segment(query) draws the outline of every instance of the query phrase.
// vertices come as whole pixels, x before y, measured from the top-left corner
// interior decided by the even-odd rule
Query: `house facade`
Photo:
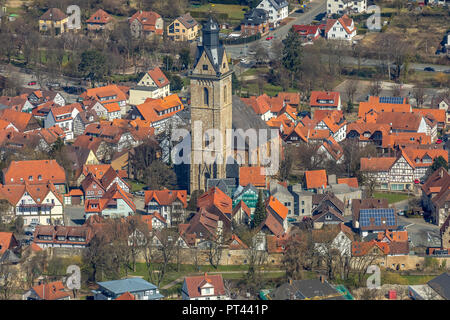
[[[337,14],[341,15],[345,13],[349,13],[353,14],[358,13],[362,13],[366,11],[367,9],[367,0],[327,0],[327,14],[330,15]]]
[[[167,36],[171,38],[172,40],[177,41],[193,41],[198,37],[199,33],[199,25],[197,21],[189,14],[191,13],[187,13],[175,19],[167,28]]]
[[[281,21],[288,17],[289,13],[289,5],[288,1],[284,0],[262,0],[257,6],[256,8],[264,10],[268,12],[270,25],[274,27],[278,27]]]
[[[325,34],[327,39],[336,40],[342,40],[351,41],[356,34],[356,27],[353,20],[346,15],[345,15],[340,18],[336,19],[328,19],[325,29]]]
[[[204,275],[200,276],[185,277],[181,292],[182,292],[182,300],[230,300],[226,293],[223,281],[222,275],[208,275],[206,272]]]
[[[157,99],[164,98],[170,95],[170,82],[160,68],[157,67],[146,72],[144,76],[140,79],[136,87],[130,89],[130,93],[129,102],[130,105],[137,105],[145,103],[147,99]]]
[[[187,207],[187,190],[150,190],[145,192],[145,207],[148,214],[151,214],[156,211],[162,216],[168,226],[170,226],[176,222],[178,223],[184,221],[185,211]]]

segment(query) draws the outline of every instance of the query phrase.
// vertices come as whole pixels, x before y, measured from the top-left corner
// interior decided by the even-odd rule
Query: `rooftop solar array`
[[[380,103],[400,104],[403,104],[404,99],[401,97],[380,97],[379,100]]]
[[[396,224],[395,213],[393,208],[380,208],[376,209],[360,209],[360,227],[366,227],[374,225],[379,227],[386,226],[395,226]],[[373,224],[371,223],[371,219],[373,219]],[[385,221],[385,223],[382,222]]]

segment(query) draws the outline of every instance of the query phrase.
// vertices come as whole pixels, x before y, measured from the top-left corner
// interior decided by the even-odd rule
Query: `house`
[[[381,259],[381,258],[386,257],[389,253],[389,246],[386,242],[381,242],[374,240],[370,240],[372,241],[364,242],[354,241],[352,244],[352,257],[358,257],[371,256],[375,258],[377,257]]]
[[[262,36],[266,35],[269,31],[269,23],[270,17],[268,11],[261,9],[255,8],[244,14],[244,19],[240,22],[241,28],[241,34],[248,36],[259,34]]]
[[[0,232],[0,257],[2,257],[4,253],[8,250],[10,250],[14,251],[19,245],[19,243],[12,232]]]
[[[421,115],[426,118],[434,120],[437,122],[437,128],[440,129],[444,129],[447,124],[448,124],[447,118],[446,111],[442,109],[425,109],[413,108],[412,111],[413,113],[417,113]]]
[[[103,282],[97,282],[98,288],[97,290],[93,290],[94,296],[94,300],[115,300],[120,297],[127,292],[133,296],[135,300],[160,300],[165,297],[160,293],[158,288],[154,285],[140,278],[126,278],[128,279],[115,280]]]
[[[299,34],[303,42],[312,42],[316,40],[320,37],[320,31],[319,26],[315,25],[293,25],[292,28],[295,32]]]
[[[71,296],[70,292],[66,289],[62,281],[56,281],[48,283],[41,283],[33,287],[29,290],[22,296],[22,300],[47,300],[51,301],[56,300],[70,300]]]
[[[342,296],[345,295],[327,282],[323,276],[319,279],[297,280],[290,280],[289,282],[285,283],[273,290],[267,295],[270,300],[347,300]]]
[[[148,214],[150,214],[156,211],[163,217],[169,227],[174,223],[179,223],[184,221],[185,211],[187,207],[187,190],[165,190],[151,190],[145,191],[145,208]]]
[[[345,13],[353,14],[357,14],[365,12],[367,9],[367,0],[327,0],[327,14],[330,15],[336,14],[341,15]]]
[[[239,186],[236,190],[233,196],[233,200],[232,205],[233,203],[233,208],[239,204],[239,202],[243,201],[248,208],[250,209],[251,213],[252,214],[253,214],[256,207],[257,201],[258,201],[259,193],[258,189],[250,183],[245,186],[246,187]]]
[[[227,194],[228,196],[233,197],[237,189],[236,183],[236,179],[232,178],[224,178],[220,179],[210,178],[208,180],[207,178],[206,189],[208,190],[213,187],[217,187]]]
[[[86,248],[89,244],[94,235],[94,230],[87,226],[68,226],[38,225],[35,230],[33,237],[34,237],[33,242],[34,243],[43,249],[48,248]]]
[[[268,12],[269,16],[269,22],[271,27],[275,28],[279,26],[281,21],[288,17],[289,13],[289,5],[288,1],[284,0],[263,0],[255,7],[258,9],[262,9]]]
[[[450,272],[445,272],[440,275],[434,278],[423,285],[412,285],[408,286],[408,294],[411,299],[416,300],[450,300]]]
[[[390,125],[392,133],[404,132],[415,133],[424,133],[430,136],[432,142],[436,140],[437,134],[437,121],[433,121],[436,123],[431,123],[429,119],[425,117],[418,113],[406,112],[386,112],[377,113],[375,122],[378,124],[386,124]]]
[[[115,20],[113,17],[102,9],[98,9],[94,14],[93,13],[87,21],[86,19],[87,29],[90,31],[111,30],[113,29],[113,27]]]
[[[251,210],[246,204],[243,200],[240,200],[237,205],[233,207],[232,216],[232,221],[237,225],[245,225],[250,226],[252,219],[252,214]]]
[[[319,110],[341,110],[341,103],[340,92],[312,91],[310,97],[310,106],[312,111]]]
[[[120,115],[126,114],[127,98],[126,92],[118,86],[114,84],[109,85],[95,88],[88,89],[79,96],[84,100],[89,99],[94,99],[100,102],[104,109],[97,109],[97,104],[94,105],[94,109],[101,118],[120,118]],[[117,110],[117,104],[120,109],[121,110]]]
[[[218,219],[223,223],[223,227],[225,231],[229,231],[231,229],[232,207],[232,199],[217,187],[215,187],[210,189],[205,193],[197,199],[197,206],[198,210],[203,209],[212,214],[217,215]]]
[[[345,204],[331,192],[326,193],[313,195],[312,200],[312,214],[311,212],[314,228],[316,229],[320,229],[324,226],[329,225],[335,225],[344,222]]]
[[[151,11],[144,11],[140,10],[133,15],[128,21],[130,26],[131,33],[134,38],[149,37],[156,35],[163,35],[164,31],[164,22],[162,18],[158,13]]]
[[[326,170],[312,170],[308,171],[305,171],[305,173],[306,189],[309,191],[313,191],[317,192],[318,189],[325,189],[327,186],[327,177]]]
[[[271,119],[273,117],[271,112],[270,110],[270,106],[267,100],[265,95],[264,95],[257,97],[253,96],[248,98],[241,98],[242,101],[247,105],[251,107],[256,114],[260,116],[263,121],[267,121]]]
[[[394,208],[376,208],[372,209],[359,209],[359,220],[353,224],[358,225],[360,234],[364,237],[371,233],[378,232],[382,232],[386,230],[392,231],[397,229],[398,225],[396,212]]]
[[[400,191],[405,190],[412,190],[414,184],[418,181],[422,180],[426,175],[427,170],[432,164],[437,157],[441,156],[445,159],[448,159],[447,151],[440,149],[415,149],[407,148],[401,150],[397,157],[361,158],[361,162],[360,171],[375,181],[376,187],[382,190]]]
[[[28,99],[28,94],[24,93],[14,97],[5,96],[1,96],[0,99],[0,106],[4,106],[10,109],[21,112],[31,113],[32,109],[35,107]]]
[[[329,160],[335,161],[335,162],[339,164],[340,163],[344,160],[344,151],[342,147],[333,137],[330,137],[324,141],[323,144],[319,147],[318,152],[319,153],[323,154]]]
[[[15,111],[11,109],[4,109],[0,111],[0,119],[6,121],[10,123],[20,132],[24,132],[24,133],[35,130],[41,128],[37,121],[32,115],[28,113]]]
[[[294,197],[289,191],[286,185],[283,184],[278,182],[275,182],[270,184],[270,194],[275,198],[281,202],[287,209],[288,207],[288,218],[293,218],[294,214]]]
[[[98,115],[94,110],[90,109],[91,110],[82,111],[77,114],[73,120],[73,133],[74,137],[76,137],[82,135],[88,125],[94,123],[98,123],[100,119]]]
[[[243,166],[239,167],[239,185],[244,186],[248,186],[246,185],[251,184],[255,187],[259,189],[266,189],[267,187],[267,177],[264,173],[265,171],[264,167],[256,166],[258,167],[250,167]]]
[[[347,123],[341,111],[334,110],[326,114],[323,118],[315,116],[319,114],[324,110],[320,110],[314,114],[314,120],[316,123],[313,128],[316,130],[328,130],[330,137],[339,142],[343,141],[346,137]]]
[[[270,233],[278,237],[283,235],[287,233],[288,229],[287,217],[288,213],[288,208],[284,206],[281,202],[272,196],[269,196],[265,203],[266,211],[266,218],[259,228],[262,230],[266,230]]]
[[[389,208],[388,202],[387,199],[379,199],[370,198],[366,199],[359,199],[352,201],[352,225],[354,229],[358,229],[359,227],[359,222],[360,216],[359,214],[361,209],[385,209]]]
[[[66,177],[64,169],[54,160],[28,160],[24,161],[12,161],[8,167],[3,170],[3,185],[22,185],[26,183],[27,185],[39,184],[52,183],[60,194],[66,193]]]
[[[52,34],[57,36],[69,30],[68,20],[68,16],[59,9],[57,8],[49,8],[39,19],[39,31]]]
[[[44,121],[45,129],[56,125],[63,129],[65,134],[65,140],[72,140],[74,137],[74,120],[77,115],[82,111],[82,107],[79,103],[72,104],[63,106],[51,108]]]
[[[136,87],[130,88],[129,99],[129,104],[134,106],[139,105],[145,103],[148,98],[155,99],[161,99],[166,97],[170,95],[170,82],[162,71],[159,67],[155,67],[145,73],[138,83]]]
[[[336,40],[344,40],[351,41],[356,34],[356,27],[354,23],[353,19],[349,18],[345,13],[341,18],[335,19],[328,19],[326,25],[325,30],[325,34],[327,39]]]
[[[429,176],[425,183],[422,186],[422,203],[425,210],[430,213],[432,222],[443,229],[449,215],[450,199],[450,176],[444,168],[440,168]]]
[[[187,13],[175,19],[167,28],[167,36],[175,41],[192,41],[196,39],[199,34],[199,25],[197,21],[189,14],[191,13]]]
[[[58,92],[50,90],[46,90],[38,89],[38,90],[30,88],[23,88],[20,94],[21,95],[22,95],[26,94],[29,102],[33,104],[35,108],[36,107],[37,107],[48,102],[53,102],[58,105],[63,106],[67,103],[66,102],[63,96]]]
[[[327,250],[338,250],[341,256],[346,257],[350,257],[351,253],[352,241],[354,241],[354,235],[351,228],[347,227],[344,223],[338,223],[340,224],[328,225],[320,229],[312,229],[312,239],[315,244],[316,251],[320,254],[327,254]]]
[[[54,224],[63,224],[63,200],[62,195],[58,192],[52,183],[43,183],[41,184],[32,184],[0,185],[0,198],[7,201],[9,205],[9,215],[18,216],[22,216],[25,225],[29,225],[33,222],[43,225]]]
[[[294,214],[298,216],[298,217],[302,217],[311,216],[312,212],[312,203],[313,193],[309,192],[310,191],[303,190],[301,184],[297,184],[290,187],[290,190],[294,198]]]
[[[85,204],[85,218],[88,219],[92,215],[99,215],[106,218],[111,217],[126,217],[132,215],[136,212],[136,206],[132,200],[132,196],[124,191],[118,184],[114,184],[110,189],[105,192],[101,198],[97,199],[86,199]]]
[[[155,129],[155,135],[165,130],[170,126],[174,127],[185,122],[179,116],[180,111],[184,110],[184,106],[177,94],[173,94],[166,97],[157,99],[147,99],[145,102],[134,107],[130,113],[131,119],[141,119],[149,122],[151,127]]]
[[[213,275],[209,275],[206,273],[200,276],[195,276],[185,277],[181,291],[183,300],[229,300],[229,297],[225,290],[223,279],[221,274]]]

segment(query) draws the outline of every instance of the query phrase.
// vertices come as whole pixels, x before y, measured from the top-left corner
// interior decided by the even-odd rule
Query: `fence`
[[[226,39],[222,40],[223,44],[228,45],[236,45],[248,43],[261,39],[261,35],[259,32],[258,34],[247,37],[243,37],[234,39]]]

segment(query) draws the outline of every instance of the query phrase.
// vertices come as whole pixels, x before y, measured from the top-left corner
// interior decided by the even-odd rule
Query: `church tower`
[[[226,130],[232,128],[232,72],[229,67],[228,60],[225,50],[219,39],[219,24],[210,17],[202,29],[202,40],[197,49],[197,54],[195,64],[190,76],[191,104],[191,157],[190,180],[190,192],[197,190],[202,190],[206,191],[206,183],[208,178],[226,178],[226,151],[229,147],[226,140]],[[222,164],[206,164],[203,160],[199,163],[195,163],[194,159],[202,159],[203,152],[209,143],[205,138],[205,131],[209,129],[218,129],[222,136],[222,152],[220,156]],[[201,121],[201,134],[195,134],[200,128],[195,124]]]

